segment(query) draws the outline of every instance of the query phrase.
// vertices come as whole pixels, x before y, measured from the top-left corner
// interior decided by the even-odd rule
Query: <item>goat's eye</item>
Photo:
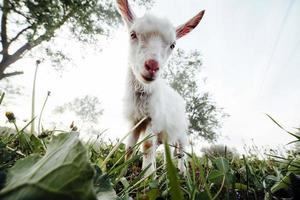
[[[175,43],[174,43],[170,45],[170,49],[174,49],[175,47]]]
[[[132,31],[130,35],[131,39],[136,39],[137,37],[136,33],[133,31],[133,33]]]

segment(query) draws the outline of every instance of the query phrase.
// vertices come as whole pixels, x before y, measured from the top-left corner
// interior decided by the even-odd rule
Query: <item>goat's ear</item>
[[[187,22],[185,24],[181,25],[176,28],[176,38],[178,39],[182,37],[192,31],[199,23],[203,16],[205,12],[205,10],[203,10],[200,12],[195,16]]]
[[[124,21],[125,21],[128,26],[129,28],[133,22],[135,18],[135,14],[132,11],[129,5],[127,0],[117,0],[117,4],[118,10],[122,17]]]

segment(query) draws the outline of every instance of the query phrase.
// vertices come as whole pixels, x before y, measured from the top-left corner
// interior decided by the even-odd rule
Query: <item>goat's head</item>
[[[159,75],[161,70],[167,61],[176,45],[176,40],[187,34],[197,26],[204,14],[204,10],[199,13],[184,24],[175,28],[167,19],[163,19],[150,15],[144,15],[143,17],[137,18],[129,6],[128,1],[126,0],[117,0],[119,11],[128,28],[130,36],[130,42],[129,63],[136,78],[141,82],[147,84],[155,80]]]

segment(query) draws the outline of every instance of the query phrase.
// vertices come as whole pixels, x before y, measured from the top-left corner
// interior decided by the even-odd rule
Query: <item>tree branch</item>
[[[22,55],[26,50],[30,50],[44,41],[50,39],[54,34],[55,30],[59,29],[68,19],[72,16],[73,12],[68,13],[70,14],[65,15],[63,19],[54,27],[56,28],[49,29],[42,35],[37,38],[34,40],[30,42],[28,42],[18,49],[15,53],[10,56],[15,57],[17,57],[15,58],[20,59]]]
[[[3,59],[5,59],[5,58],[8,54],[8,49],[7,32],[7,15],[8,11],[7,4],[7,0],[3,0],[2,16],[1,21],[1,39]]]
[[[3,71],[0,71],[0,73],[2,72],[3,74],[4,69],[8,67],[8,66],[12,64],[21,58],[25,52],[25,51],[29,51],[33,48],[38,45],[42,42],[46,40],[46,39],[51,37],[51,35],[55,32],[50,30],[50,31],[47,32],[31,42],[27,42],[23,45],[16,51],[12,55],[8,55],[7,59],[3,60],[2,58],[2,62],[0,64],[0,68],[3,68]]]
[[[55,32],[55,30],[59,29],[73,14],[75,10],[73,10],[63,17],[61,21],[51,28],[47,29],[47,31],[42,35],[31,41],[28,41],[24,44],[17,50],[11,55],[7,54],[5,54],[4,49],[5,51],[4,47],[3,47],[2,54],[2,60],[0,64],[0,81],[3,77],[5,69],[9,67],[10,65],[14,63],[22,57],[26,51],[30,51],[30,50],[44,41],[46,41],[52,38]],[[2,42],[4,38],[5,39],[7,44],[7,37],[2,37]],[[1,26],[5,27],[5,32],[6,34],[6,26],[3,26],[4,24],[3,22]],[[7,76],[11,76],[16,75],[21,73],[14,74],[10,73],[12,74]],[[5,23],[6,23],[6,15],[4,15],[5,19]],[[3,34],[2,34],[3,30],[2,28],[1,36],[5,34]],[[6,2],[8,0],[4,0],[5,3]],[[16,36],[19,37],[18,35],[20,32]],[[5,13],[4,10],[3,13]],[[22,29],[24,30],[23,32],[26,30]],[[2,20],[3,21],[3,17]],[[3,41],[2,44],[3,45]]]
[[[13,9],[13,11],[26,19],[29,24],[30,22],[30,18],[18,10],[16,8],[14,5],[14,3],[13,5],[10,1],[9,4],[12,11]]]
[[[32,47],[32,45],[28,42],[26,43],[18,49],[15,53],[10,56],[13,57],[17,57],[15,58],[20,59],[22,55],[26,50],[30,50]]]
[[[9,41],[8,44],[9,45],[19,38],[19,36],[20,36],[29,29],[33,27],[31,25],[23,29],[18,33],[17,32],[16,36]]]
[[[19,71],[14,71],[16,72],[6,73],[1,75],[0,73],[0,79],[6,78],[11,76],[20,75],[24,73],[25,72]]]

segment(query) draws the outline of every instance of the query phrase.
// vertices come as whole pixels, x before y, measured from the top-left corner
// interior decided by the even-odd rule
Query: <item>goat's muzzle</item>
[[[159,69],[159,64],[156,60],[152,59],[148,59],[150,60],[146,60],[144,66],[147,71],[149,75],[149,77],[153,78],[156,74]]]
[[[155,80],[155,76],[150,76],[142,75],[142,77],[145,81],[150,82]]]

